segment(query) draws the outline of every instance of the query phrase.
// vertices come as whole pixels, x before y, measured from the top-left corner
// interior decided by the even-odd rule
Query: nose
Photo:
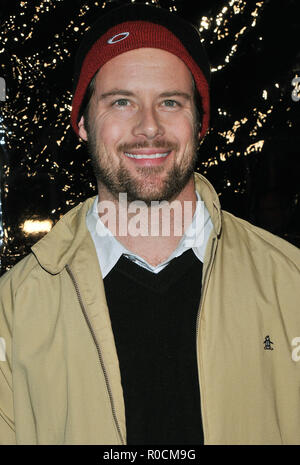
[[[164,134],[164,129],[160,120],[159,116],[156,111],[152,106],[143,106],[139,111],[137,115],[137,119],[134,126],[133,131],[133,136],[143,136],[150,140],[155,138]]]

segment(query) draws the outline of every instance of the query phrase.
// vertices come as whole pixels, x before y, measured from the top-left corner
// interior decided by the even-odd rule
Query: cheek
[[[171,122],[172,123],[165,127],[169,129],[170,133],[172,132],[178,141],[183,147],[189,145],[193,143],[194,137],[194,119],[192,115],[188,114],[183,117],[182,116],[178,117],[174,117]],[[166,135],[169,134],[167,130]]]
[[[97,118],[95,122],[95,126],[97,135],[97,139],[104,145],[110,149],[116,147],[120,142],[126,135],[128,131],[128,125],[124,124],[124,121],[121,119],[116,120],[108,116],[103,116]]]
[[[182,108],[181,110],[173,112],[168,113],[167,111],[164,116],[165,120],[169,122],[173,127],[178,129],[178,131],[184,130],[188,131],[193,127],[195,119],[194,115],[191,109],[189,108]]]

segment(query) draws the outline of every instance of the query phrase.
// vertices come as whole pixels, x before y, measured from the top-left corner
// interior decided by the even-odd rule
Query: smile
[[[139,159],[153,159],[164,158],[169,155],[170,152],[161,153],[147,154],[142,154],[144,155],[138,154],[134,154],[125,152],[124,154],[128,157],[130,158]]]

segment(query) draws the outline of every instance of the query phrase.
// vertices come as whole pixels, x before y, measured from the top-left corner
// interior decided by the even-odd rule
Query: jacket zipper
[[[124,440],[123,440],[119,424],[117,418],[116,412],[111,389],[106,369],[104,363],[102,353],[91,324],[84,306],[82,298],[80,292],[79,287],[73,274],[71,270],[67,264],[66,268],[75,288],[78,300],[84,316],[89,329],[97,349],[99,361],[103,372],[108,393],[110,401],[113,417],[118,433],[122,445],[124,445]]]
[[[199,330],[200,316],[201,316],[204,297],[204,294],[206,290],[206,281],[208,273],[210,270],[213,259],[215,253],[214,246],[216,238],[215,236],[212,240],[212,244],[211,248],[212,252],[210,256],[209,262],[205,272],[205,274],[203,278],[203,284],[202,288],[200,301],[197,315],[196,324],[196,341],[197,359],[198,357],[198,340]],[[202,422],[204,441],[204,445],[205,443],[205,434],[203,420],[203,394],[202,384],[200,380],[201,370],[200,368],[199,370],[199,377],[201,404]],[[200,363],[198,359],[198,368]]]

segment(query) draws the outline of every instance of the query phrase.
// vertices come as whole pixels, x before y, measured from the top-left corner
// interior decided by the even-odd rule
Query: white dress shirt
[[[122,255],[133,261],[139,265],[154,273],[158,273],[167,266],[172,259],[179,256],[191,248],[199,260],[203,263],[207,242],[213,227],[210,216],[205,206],[198,193],[196,191],[197,201],[196,209],[191,223],[185,232],[177,247],[168,258],[157,266],[151,266],[148,262],[138,255],[133,253],[121,244],[111,232],[103,223],[98,214],[98,195],[87,214],[86,221],[87,227],[94,242],[103,279],[107,276]]]

